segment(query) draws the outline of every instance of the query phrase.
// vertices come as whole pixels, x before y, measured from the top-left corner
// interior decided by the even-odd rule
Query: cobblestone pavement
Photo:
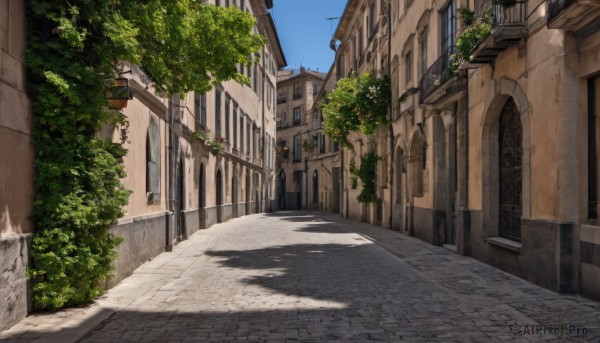
[[[522,342],[527,341],[600,342],[600,303],[575,296],[565,296],[543,289],[477,261],[389,230],[341,219],[337,215],[309,212],[284,212],[274,214],[246,216],[199,232],[175,247],[173,252],[163,254],[145,264],[91,307],[60,312],[52,315],[29,317],[0,336],[0,342],[65,342],[70,340],[88,343],[129,342],[226,342],[232,341],[275,342],[295,341],[360,342]],[[511,335],[510,325],[519,326],[524,335]]]

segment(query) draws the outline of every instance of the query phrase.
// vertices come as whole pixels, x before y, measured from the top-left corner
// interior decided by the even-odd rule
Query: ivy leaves
[[[344,78],[338,81],[336,88],[331,91],[327,97],[327,102],[321,104],[324,119],[323,124],[324,132],[345,147],[352,148],[352,143],[347,139],[351,131],[358,131],[370,136],[377,127],[387,123],[387,111],[391,101],[391,87],[389,77],[385,76],[379,79],[368,72],[359,76]]]
[[[376,193],[377,162],[382,159],[375,152],[369,152],[361,156],[361,160],[360,167],[357,168],[355,162],[351,159],[350,166],[350,172],[352,183],[352,188],[355,189],[357,185],[357,180],[361,179],[362,189],[357,199],[360,203],[366,204],[376,202],[379,200]]]
[[[116,61],[128,60],[142,67],[153,79],[157,90],[167,96],[177,93],[183,95],[191,91],[206,92],[215,84],[231,79],[247,84],[249,79],[238,71],[238,64],[249,66],[253,63],[255,54],[264,44],[264,38],[253,33],[255,22],[252,16],[235,8],[220,8],[195,0],[31,0],[27,2],[28,34],[27,61],[28,90],[35,118],[32,136],[36,147],[36,196],[32,221],[36,228],[32,246],[32,268],[27,271],[33,282],[34,308],[52,310],[89,302],[102,293],[102,283],[111,275],[116,248],[122,239],[113,235],[111,228],[123,214],[130,194],[121,181],[126,175],[122,159],[126,152],[121,145],[99,139],[96,134],[102,125],[115,125],[127,121],[122,112],[108,108],[104,96],[108,82],[116,76]]]

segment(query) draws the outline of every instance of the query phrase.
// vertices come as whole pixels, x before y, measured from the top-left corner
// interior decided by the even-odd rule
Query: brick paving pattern
[[[284,212],[274,214],[246,216],[199,232],[175,247],[173,252],[163,254],[145,264],[91,307],[30,317],[0,335],[0,342],[29,343],[78,341],[84,343],[135,342],[374,342],[508,342],[550,341],[563,342],[600,342],[600,303],[577,296],[560,295],[536,286],[477,261],[398,233],[366,224],[344,220],[333,214],[306,212]],[[540,325],[565,331],[532,333],[531,325]],[[510,325],[519,325],[523,334],[512,335]],[[581,334],[566,334],[578,328]]]

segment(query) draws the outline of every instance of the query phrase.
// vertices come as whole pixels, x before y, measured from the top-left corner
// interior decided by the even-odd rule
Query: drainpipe
[[[175,142],[173,129],[174,121],[173,108],[174,108],[172,95],[169,99],[169,103],[167,109],[168,133],[168,146],[167,150],[168,156],[168,200],[167,207],[168,205],[166,237],[166,251],[170,252],[173,248],[174,233],[175,227],[175,219],[174,212],[175,208],[174,204],[175,198],[175,176],[176,170],[175,166],[176,162],[175,157]]]
[[[388,172],[390,192],[389,207],[389,229],[393,229],[393,208],[394,200],[393,202],[394,186],[394,140],[395,136],[393,128],[393,122],[392,105],[391,101],[388,107],[389,123],[388,131],[389,137],[389,157],[388,162],[389,172]],[[392,34],[391,25],[391,1],[388,1],[388,56],[387,61],[388,67],[387,69],[389,74],[391,75],[391,55],[392,51],[391,46],[391,32]]]
[[[261,86],[262,90],[261,94],[262,96],[262,111],[261,115],[262,131],[261,135],[262,147],[262,163],[261,167],[262,181],[263,181],[262,186],[263,186],[259,195],[261,197],[264,199],[266,192],[266,175],[265,171],[266,153],[266,141],[265,137],[266,133],[265,120],[266,102],[265,89],[266,80],[265,59],[264,61],[265,53],[265,47],[263,44],[262,51],[262,81],[263,81]],[[261,207],[265,207],[260,200],[261,199],[257,199],[258,203],[257,205],[261,205]],[[257,213],[262,213],[262,208],[258,208]]]

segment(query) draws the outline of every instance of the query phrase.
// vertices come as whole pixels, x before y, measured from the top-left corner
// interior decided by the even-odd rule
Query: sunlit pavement
[[[91,307],[29,317],[0,336],[0,342],[65,342],[76,341],[88,343],[129,342],[227,342],[231,341],[304,342],[320,341],[335,342],[490,342],[521,341],[600,342],[600,303],[575,296],[565,296],[543,289],[477,261],[398,233],[369,225],[344,220],[333,214],[306,212],[282,212],[273,214],[246,216],[199,232],[175,247],[173,252],[163,254],[144,265]]]

